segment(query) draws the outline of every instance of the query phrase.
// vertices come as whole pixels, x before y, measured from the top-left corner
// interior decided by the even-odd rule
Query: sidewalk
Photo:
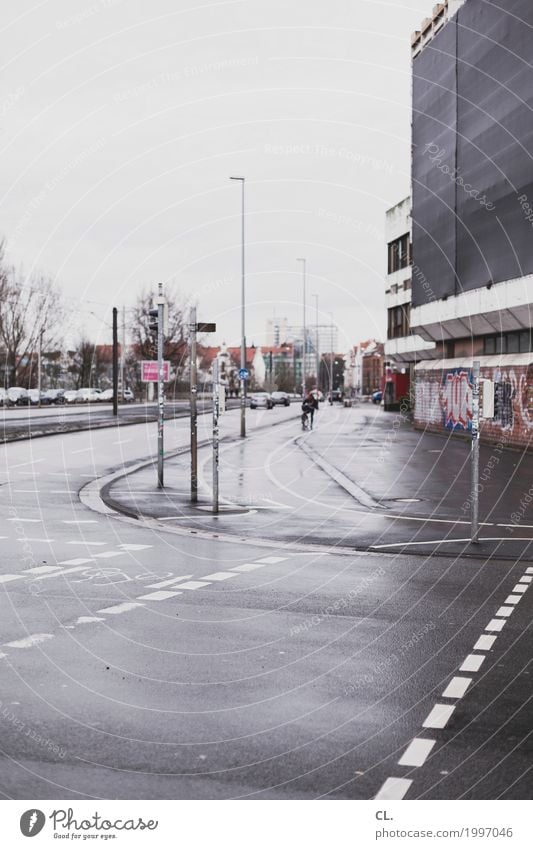
[[[480,545],[470,545],[470,445],[464,441],[416,431],[396,413],[384,413],[379,407],[363,405],[350,409],[321,407],[314,432],[302,433],[292,408],[292,417],[276,426],[256,430],[244,441],[237,438],[221,445],[220,462],[221,513],[216,517],[210,512],[211,480],[211,450],[207,447],[199,452],[200,503],[194,507],[189,500],[189,455],[185,452],[167,462],[165,492],[155,489],[153,465],[116,480],[103,491],[104,500],[111,506],[135,516],[155,518],[164,525],[238,535],[245,539],[274,539],[291,543],[429,555],[437,554],[487,558],[533,559],[533,456],[491,446],[480,446]],[[274,421],[275,410],[262,413],[262,424]]]

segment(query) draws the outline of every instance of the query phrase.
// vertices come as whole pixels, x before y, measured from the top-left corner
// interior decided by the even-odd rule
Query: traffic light
[[[149,310],[149,322],[148,326],[150,334],[155,338],[157,338],[158,330],[158,315],[159,311],[157,307],[156,307]]]

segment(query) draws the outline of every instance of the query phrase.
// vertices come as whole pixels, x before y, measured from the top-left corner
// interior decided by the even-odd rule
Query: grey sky
[[[199,300],[200,318],[219,322],[218,341],[237,342],[239,334],[240,272],[240,189],[227,178],[233,174],[247,177],[247,233],[248,341],[261,343],[267,319],[273,312],[301,322],[301,284],[297,256],[307,256],[309,291],[320,295],[321,321],[329,321],[330,310],[339,326],[341,349],[369,336],[384,336],[384,211],[409,192],[410,104],[410,33],[432,9],[429,0],[383,3],[376,0],[292,0],[238,0],[234,2],[111,0],[21,0],[4,11],[0,100],[2,164],[2,232],[7,239],[10,258],[30,271],[34,266],[56,278],[80,313],[75,321],[103,340],[110,334],[92,313],[110,320],[111,306],[131,305],[139,288],[164,280]]]

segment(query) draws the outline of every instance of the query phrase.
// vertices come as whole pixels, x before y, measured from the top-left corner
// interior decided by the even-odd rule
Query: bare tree
[[[188,359],[188,351],[186,314],[188,309],[188,302],[180,297],[179,291],[166,295],[168,306],[169,323],[168,332],[164,341],[164,358],[170,361],[171,379],[176,388],[183,381]],[[157,356],[157,344],[149,329],[149,310],[154,306],[156,295],[154,291],[144,290],[139,296],[133,309],[132,330],[132,354],[127,364],[129,374],[134,373],[138,390],[140,386],[140,360],[154,360]]]

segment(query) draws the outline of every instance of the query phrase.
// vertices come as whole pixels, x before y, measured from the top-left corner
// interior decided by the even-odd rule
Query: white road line
[[[66,524],[96,524],[98,520],[61,520]]]
[[[179,576],[159,582],[147,585],[147,589],[157,589],[173,585],[179,582],[191,579],[194,575],[188,575],[184,576]]]
[[[56,572],[57,573],[62,571],[58,566],[44,565],[45,566],[36,567],[24,570],[23,569],[24,573],[29,574],[44,574],[52,572]]]
[[[112,443],[114,445],[119,445],[129,443],[133,442],[132,441],[131,439],[125,439],[123,440],[119,440]]]
[[[423,723],[423,728],[431,728],[440,729],[445,727],[455,710],[455,706],[439,704],[436,704],[431,711]]]
[[[12,517],[7,519],[7,521],[15,522],[32,523],[38,523],[44,521],[40,518],[14,518]]]
[[[523,595],[509,595],[505,601],[504,603],[507,605],[516,605],[523,597]]]
[[[94,547],[106,545],[108,543],[102,542],[82,540],[73,540],[65,542],[68,545],[75,545],[92,546]]]
[[[71,455],[75,455],[83,453],[91,452],[95,449],[92,446],[87,448],[81,449],[74,451],[71,452]]]
[[[398,762],[401,765],[418,767],[423,765],[428,757],[436,742],[437,741],[421,738],[415,738],[408,747],[403,755]]]
[[[526,569],[526,575],[533,575],[533,567],[530,567]]]
[[[9,465],[9,470],[19,468],[30,465],[34,465],[38,463],[46,461],[45,460],[45,458],[39,458],[41,459],[37,459],[13,465]]]
[[[533,577],[524,576],[519,579],[519,583],[524,584],[531,584],[533,581]]]
[[[234,572],[216,572],[202,577],[206,580],[213,581],[223,581],[231,578],[238,577]]]
[[[138,551],[153,548],[153,545],[141,544],[120,544],[116,546],[124,551]]]
[[[80,616],[76,621],[76,625],[84,624],[88,624],[96,622],[100,622],[105,621],[105,617],[82,616]]]
[[[34,634],[22,639],[3,644],[7,647],[14,648],[29,648],[53,638],[53,634]]]
[[[231,571],[238,572],[250,572],[262,568],[266,564],[256,563],[249,563],[247,564],[243,564],[237,567],[232,568]]]
[[[27,542],[46,543],[50,544],[55,542],[55,539],[35,538],[24,537],[22,538],[17,538],[17,541],[22,542]]]
[[[96,612],[107,614],[120,614],[124,612],[127,612],[136,608],[144,606],[144,605],[137,602],[126,602],[121,604],[116,605],[106,608],[100,609]]]
[[[503,628],[507,621],[503,619],[492,619],[486,627],[485,630],[489,631],[500,632]]]
[[[490,650],[494,644],[498,636],[487,635],[485,634],[481,636],[473,647],[475,651],[486,650]]]
[[[528,588],[528,586],[524,584],[516,584],[512,591],[514,593],[522,593],[522,594],[526,592]]]
[[[445,690],[442,694],[442,697],[447,698],[453,698],[458,699],[463,697],[467,690],[473,679],[462,677],[453,677]]]
[[[513,613],[515,608],[511,606],[501,606],[496,613],[497,618],[498,617],[503,617],[507,618]]]
[[[94,558],[75,558],[63,561],[60,561],[58,565],[63,566],[76,566],[80,565],[94,562]]]
[[[403,799],[413,782],[412,780],[408,779],[397,778],[391,777],[386,780],[375,797],[376,800],[399,800]]]
[[[269,564],[276,564],[284,561],[288,559],[289,558],[283,557],[264,557],[266,558],[261,558],[257,560],[258,563]]]
[[[5,583],[18,579],[22,577],[21,575],[13,575],[8,574],[4,575],[0,575],[0,584]]]
[[[140,600],[162,601],[176,596],[183,593],[180,591],[167,591],[162,590],[138,597],[136,597]]]
[[[209,585],[209,582],[199,581],[190,581],[185,583],[176,585],[176,588],[181,590],[186,589],[191,590],[195,590],[203,587]]]
[[[62,569],[57,571],[52,574],[45,574],[34,579],[37,580],[43,580],[51,578],[60,577],[67,574],[74,573],[85,570],[87,566],[78,566],[68,569]]]
[[[121,551],[105,551],[107,552],[102,552],[94,554],[94,558],[103,559],[108,559],[123,555],[125,553]]]
[[[460,671],[465,672],[478,672],[485,659],[485,656],[479,655],[469,654],[463,663],[460,667]]]
[[[53,494],[77,494],[77,490],[51,490],[50,493]]]
[[[372,549],[376,550],[402,546],[401,547],[425,545],[443,544],[470,542],[470,539],[465,538],[463,539],[457,539],[445,538],[447,539],[410,542],[412,541],[403,542],[401,541],[393,543],[376,545],[371,546]],[[377,516],[381,516],[381,514],[374,514]]]

